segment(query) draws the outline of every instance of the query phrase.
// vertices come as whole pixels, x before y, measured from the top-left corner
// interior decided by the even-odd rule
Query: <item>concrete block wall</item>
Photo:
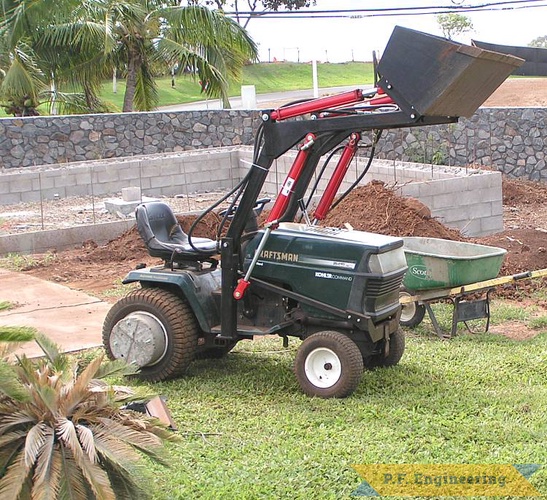
[[[144,196],[170,196],[209,191],[213,189],[230,189],[240,180],[239,151],[236,147],[205,150],[198,150],[187,152],[111,159],[20,169],[12,169],[0,176],[0,205],[4,205],[53,199],[58,196],[62,198],[74,196],[92,195],[102,197],[119,193],[123,187],[140,187]]]
[[[123,187],[141,187],[143,195],[153,197],[233,188],[251,168],[252,152],[250,147],[200,150],[189,152],[97,161],[58,167],[20,169],[0,176],[0,204],[14,204],[26,201],[39,201],[41,196],[48,199],[57,194],[62,197],[88,195],[103,196],[121,192]],[[451,227],[459,229],[468,236],[481,236],[501,231],[503,227],[501,173],[492,171],[453,167],[441,167],[376,159],[362,182],[366,183],[373,179],[380,180],[399,189],[402,195],[417,198],[431,209],[432,215]],[[31,253],[76,245],[90,238],[101,244],[118,235],[110,232],[105,240],[105,231],[98,225],[70,229],[63,238],[59,232],[50,231],[0,236],[0,254],[19,252]],[[273,162],[262,193],[274,198],[279,191],[296,153],[290,153]],[[360,158],[351,165],[341,188],[342,192],[352,184],[366,164],[368,158]],[[335,156],[316,194],[321,194],[337,161]]]
[[[85,240],[92,240],[99,245],[103,245],[116,238],[125,231],[131,228],[135,223],[134,217],[127,220],[91,225],[73,227],[62,229],[39,231],[4,235],[0,235],[0,255],[6,255],[11,253],[30,254],[46,253],[55,249],[59,251],[80,246]]]

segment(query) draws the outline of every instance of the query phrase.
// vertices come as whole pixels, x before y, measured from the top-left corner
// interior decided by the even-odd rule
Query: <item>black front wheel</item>
[[[180,376],[194,359],[197,345],[199,328],[194,314],[189,305],[180,297],[169,291],[157,288],[146,288],[133,291],[114,305],[106,315],[102,335],[105,349],[109,359],[123,359],[138,366],[140,370],[137,376],[143,380],[154,382],[171,379]]]
[[[382,344],[382,352],[368,357],[364,364],[367,369],[371,369],[381,367],[388,367],[397,365],[402,357],[405,350],[405,337],[403,332],[399,327],[389,338],[389,346],[387,356],[385,353],[385,341],[380,341]]]
[[[222,359],[237,345],[237,341],[233,341],[221,346],[210,347],[200,350],[196,351],[195,359],[203,360],[208,359]]]
[[[357,345],[348,337],[340,332],[332,331],[322,331],[314,334],[304,340],[297,353],[294,366],[296,377],[304,393],[310,396],[315,396],[325,398],[343,398],[352,394],[359,384],[363,371],[363,361],[361,353]]]

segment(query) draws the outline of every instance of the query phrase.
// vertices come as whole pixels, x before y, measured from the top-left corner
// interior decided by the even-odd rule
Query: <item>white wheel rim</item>
[[[411,320],[415,316],[416,312],[416,302],[411,302],[402,305],[401,310],[401,314],[400,321],[407,322]],[[411,295],[406,293],[401,292],[399,296],[402,297],[408,297]]]
[[[332,350],[322,347],[314,350],[308,354],[305,361],[304,368],[306,376],[310,383],[319,388],[329,388],[335,385],[340,378],[342,371],[341,363],[339,358]]]

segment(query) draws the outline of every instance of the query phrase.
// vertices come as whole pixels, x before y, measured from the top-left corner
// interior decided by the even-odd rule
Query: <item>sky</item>
[[[348,19],[302,19],[290,18],[276,19],[270,18],[252,19],[246,28],[259,47],[260,58],[261,62],[271,62],[275,60],[284,60],[306,62],[316,59],[320,62],[372,61],[372,51],[376,51],[380,56],[395,25],[402,26],[441,36],[442,32],[436,20],[436,15],[421,15],[419,16],[367,17]],[[547,35],[547,0],[536,1],[535,8],[511,9],[518,4],[507,4],[503,6],[505,10],[461,13],[471,19],[474,28],[472,32],[459,35],[455,38],[458,42],[470,43],[471,39],[485,42],[509,45],[525,46],[537,37]],[[435,6],[475,6],[490,3],[497,0],[317,0],[314,10],[332,10],[384,7]],[[309,13],[312,9],[298,11]]]

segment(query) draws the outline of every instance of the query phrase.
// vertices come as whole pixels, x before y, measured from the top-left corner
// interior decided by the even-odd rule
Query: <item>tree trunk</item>
[[[126,89],[125,91],[122,112],[133,112],[133,106],[136,89],[137,79],[137,69],[139,64],[139,60],[138,55],[133,52],[134,51],[129,51],[129,57],[127,70],[126,83]]]

